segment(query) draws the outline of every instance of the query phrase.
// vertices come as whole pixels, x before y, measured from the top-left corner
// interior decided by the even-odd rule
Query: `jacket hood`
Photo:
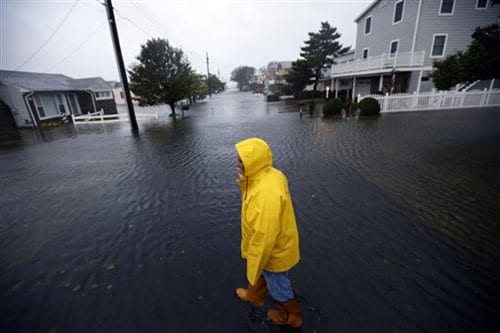
[[[235,146],[237,152],[244,165],[244,176],[250,177],[256,174],[263,169],[267,168],[272,167],[272,152],[268,144],[263,140],[259,138],[250,138],[237,143]]]

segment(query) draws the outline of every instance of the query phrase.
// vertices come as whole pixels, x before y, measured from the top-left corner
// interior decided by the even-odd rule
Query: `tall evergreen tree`
[[[291,68],[288,73],[284,77],[285,79],[291,86],[294,94],[298,93],[304,89],[307,85],[312,83],[314,74],[308,64],[306,60],[300,59],[293,62]]]
[[[313,89],[316,90],[318,84],[322,74],[322,70],[334,64],[334,59],[348,51],[349,51],[350,47],[344,47],[337,41],[341,36],[335,27],[330,26],[329,22],[321,22],[321,28],[318,33],[312,32],[308,32],[309,39],[304,42],[306,46],[302,47],[300,55],[306,60],[310,68],[312,69],[314,77],[314,84]]]

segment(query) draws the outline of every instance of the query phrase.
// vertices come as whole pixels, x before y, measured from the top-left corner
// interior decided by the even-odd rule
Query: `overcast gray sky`
[[[228,82],[231,70],[240,65],[247,65],[259,68],[274,60],[296,60],[299,56],[300,48],[310,32],[319,30],[321,21],[327,21],[341,32],[341,43],[351,46],[355,45],[356,25],[353,21],[373,0],[234,1],[230,0],[168,1],[120,1],[114,0],[113,4],[117,11],[117,24],[124,60],[127,67],[134,62],[142,43],[153,37],[167,38],[174,46],[182,48],[195,69],[200,72],[206,73],[205,51],[210,55],[210,73],[219,74]],[[0,65],[1,69],[54,73],[60,73],[76,78],[99,76],[107,80],[118,80],[118,73],[104,6],[97,0],[68,0],[58,1],[30,0],[0,0],[1,22],[1,52]],[[40,49],[51,35],[50,40]]]

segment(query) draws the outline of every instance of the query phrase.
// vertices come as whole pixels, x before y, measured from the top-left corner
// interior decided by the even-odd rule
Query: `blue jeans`
[[[294,295],[288,275],[288,271],[284,272],[275,272],[263,271],[262,274],[266,282],[268,290],[270,294],[276,301],[281,302],[285,302],[290,300],[294,298]]]

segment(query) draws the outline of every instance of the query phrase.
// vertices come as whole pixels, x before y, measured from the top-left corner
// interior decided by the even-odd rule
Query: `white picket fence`
[[[485,89],[482,91],[436,91],[420,93],[406,94],[366,95],[364,96],[358,95],[358,101],[368,97],[372,97],[378,101],[382,112],[395,112],[418,111],[445,109],[450,109],[480,107],[500,106],[500,89]]]
[[[103,109],[93,113],[90,113],[77,116],[72,115],[71,117],[73,124],[90,124],[103,123],[120,122],[129,121],[129,115],[125,113],[111,114],[105,115]],[[153,118],[158,119],[158,111],[148,113],[135,113],[136,119],[149,119]]]

